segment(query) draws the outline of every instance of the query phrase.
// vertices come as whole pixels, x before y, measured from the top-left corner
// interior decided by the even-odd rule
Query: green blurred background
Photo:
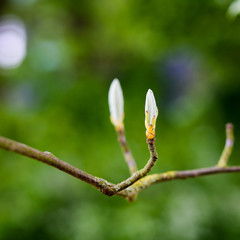
[[[215,165],[221,153],[225,139],[225,124],[232,121],[235,125],[236,145],[230,164],[240,165],[240,107],[240,17],[230,18],[225,15],[232,0],[177,0],[173,1],[161,0],[146,1],[142,0],[91,0],[51,0],[47,1],[31,0],[0,0],[0,17],[16,18],[24,24],[27,32],[27,48],[25,60],[15,68],[0,68],[0,131],[1,135],[20,141],[43,151],[50,151],[58,157],[83,170],[116,183],[128,177],[129,173],[121,153],[114,130],[110,122],[107,100],[108,89],[113,78],[119,78],[125,96],[125,124],[128,141],[139,167],[143,167],[149,156],[145,139],[144,112],[145,95],[149,87],[154,91],[159,110],[157,125],[156,144],[159,154],[159,159],[152,172],[156,173],[171,170],[182,170]],[[106,197],[89,185],[44,164],[13,153],[0,150],[0,240],[49,239],[53,240],[102,239],[160,239],[169,240],[240,239],[240,178],[239,174],[211,176],[155,185],[141,193],[136,202],[130,203],[119,197]]]

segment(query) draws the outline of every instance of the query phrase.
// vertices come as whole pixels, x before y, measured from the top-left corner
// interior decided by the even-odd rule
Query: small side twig
[[[233,124],[229,123],[227,124],[226,125],[226,140],[224,149],[220,158],[217,165],[219,167],[226,167],[227,165],[227,163],[232,152],[234,143],[234,135],[233,131],[234,127]]]

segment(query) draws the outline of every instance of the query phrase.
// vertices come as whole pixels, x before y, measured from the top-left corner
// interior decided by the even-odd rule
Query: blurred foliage
[[[226,18],[226,12],[231,1],[227,0],[178,0],[174,1],[160,0],[147,1],[141,0],[92,1],[82,0],[43,1],[33,0],[6,0],[0,2],[0,15],[15,14],[25,23],[28,35],[27,56],[20,67],[10,70],[2,69],[0,73],[0,134],[45,151],[50,151],[60,158],[92,174],[102,177],[117,183],[128,176],[128,170],[120,151],[114,130],[110,123],[107,102],[108,87],[113,78],[119,77],[125,97],[125,123],[128,140],[140,168],[145,164],[149,156],[145,140],[144,117],[144,104],[146,91],[150,88],[154,91],[159,108],[159,115],[157,123],[157,144],[159,155],[159,160],[152,172],[160,172],[175,169],[188,169],[215,165],[220,155],[225,141],[224,124],[231,121],[235,124],[236,146],[229,164],[239,164],[240,154],[240,110],[240,73],[239,69],[240,49],[240,18],[230,20]],[[48,166],[15,154],[0,150],[0,240],[55,239],[61,240],[70,239],[165,239],[191,240],[200,239],[238,239],[240,234],[240,192],[239,188],[240,178],[239,174],[211,176],[192,180],[171,182],[154,186],[140,194],[136,203],[129,203],[118,197],[109,198],[101,194],[92,187]]]

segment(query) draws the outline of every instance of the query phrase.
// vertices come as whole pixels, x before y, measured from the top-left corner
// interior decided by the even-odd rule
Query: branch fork
[[[158,158],[157,151],[155,145],[155,131],[158,112],[155,99],[152,91],[149,90],[146,97],[145,114],[145,121],[147,142],[150,155],[150,158],[146,164],[142,169],[138,170],[136,164],[126,140],[124,125],[123,121],[124,117],[123,106],[123,96],[120,84],[118,80],[114,79],[109,92],[110,119],[115,128],[121,148],[130,172],[130,177],[117,184],[114,184],[104,179],[94,176],[79,169],[61,160],[49,152],[43,152],[19,142],[0,136],[0,148],[26,156],[44,163],[56,168],[91,185],[107,196],[118,195],[125,198],[129,201],[133,201],[136,200],[138,193],[154,184],[174,180],[192,178],[209,175],[224,173],[240,172],[240,166],[227,166],[228,162],[233,149],[234,139],[233,128],[233,124],[230,123],[226,124],[226,141],[224,149],[216,166],[205,168],[182,171],[169,171],[164,173],[148,175],[154,166]]]

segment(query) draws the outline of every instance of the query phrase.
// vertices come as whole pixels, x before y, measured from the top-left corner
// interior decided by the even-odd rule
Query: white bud
[[[157,110],[156,102],[154,96],[154,95],[151,89],[149,89],[146,96],[145,109],[145,117],[146,125],[153,125],[151,126],[155,127],[155,124],[158,113],[158,108]]]
[[[111,84],[109,91],[108,98],[110,113],[110,118],[113,125],[118,129],[123,127],[124,109],[124,102],[123,95],[119,80],[115,78]]]

